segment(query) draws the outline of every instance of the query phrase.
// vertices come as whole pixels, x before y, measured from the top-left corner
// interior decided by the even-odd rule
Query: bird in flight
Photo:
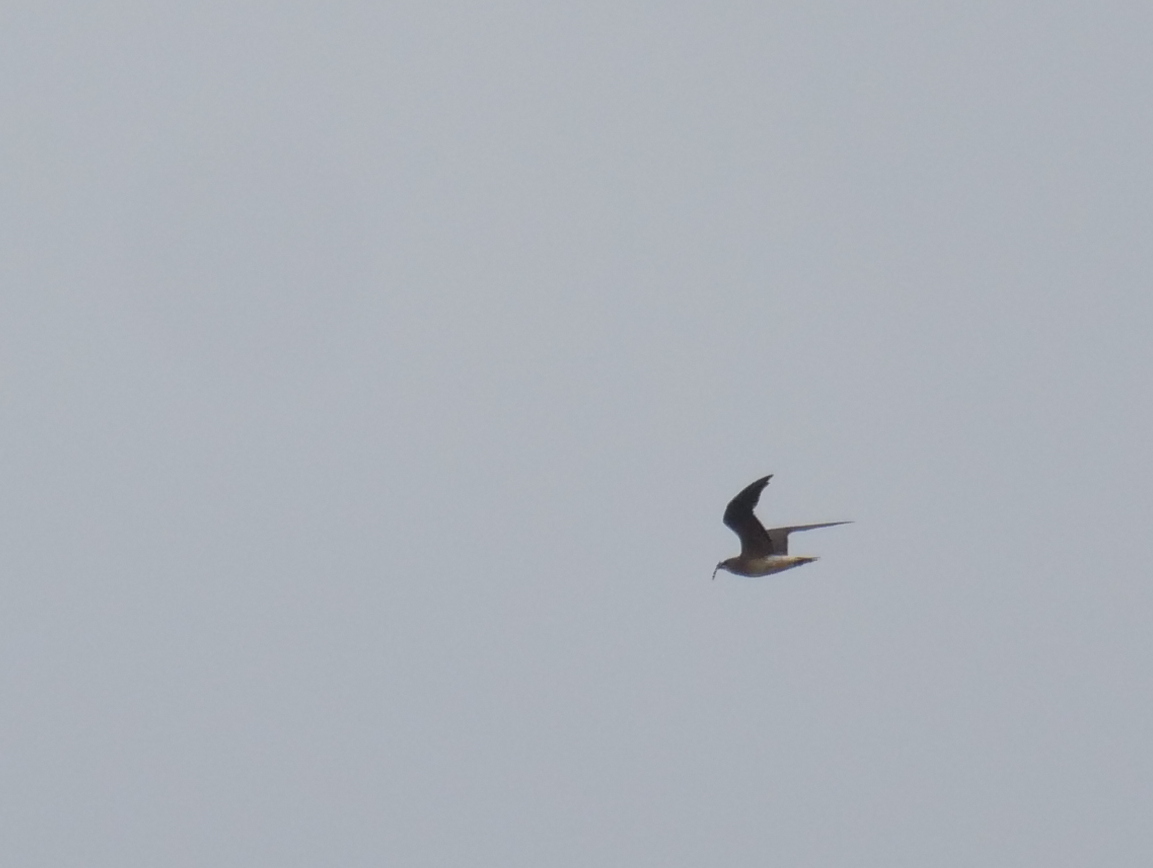
[[[851,522],[843,521],[766,529],[754,513],[762,491],[772,477],[771,473],[751,483],[731,500],[724,513],[723,523],[736,533],[741,542],[741,555],[718,562],[712,577],[721,569],[740,576],[757,577],[773,574],[817,560],[814,556],[793,556],[788,554],[788,537],[791,532],[842,525]]]

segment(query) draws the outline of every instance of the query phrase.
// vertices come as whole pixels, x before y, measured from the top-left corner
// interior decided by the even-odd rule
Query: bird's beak
[[[715,576],[717,571],[719,571],[720,567],[719,563],[715,568],[711,578],[715,581]]]

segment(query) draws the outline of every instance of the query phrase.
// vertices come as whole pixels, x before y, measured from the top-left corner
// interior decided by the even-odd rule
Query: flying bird
[[[758,577],[773,574],[817,560],[815,556],[793,556],[788,554],[788,537],[791,532],[842,525],[851,522],[843,521],[766,529],[754,513],[762,491],[772,477],[771,473],[751,483],[731,500],[724,513],[723,523],[735,532],[741,541],[741,555],[718,562],[713,574],[722,569],[739,576]]]

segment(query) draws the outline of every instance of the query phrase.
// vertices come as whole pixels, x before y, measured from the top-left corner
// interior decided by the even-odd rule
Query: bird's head
[[[726,560],[719,562],[716,566],[711,578],[715,580],[716,573],[721,570],[729,571],[729,563],[731,559],[726,559]]]

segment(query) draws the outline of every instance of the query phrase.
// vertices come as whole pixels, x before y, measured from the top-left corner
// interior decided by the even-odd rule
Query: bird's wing
[[[771,542],[773,553],[778,554],[788,554],[788,536],[792,532],[828,527],[851,523],[850,521],[833,522],[784,527],[768,529],[766,533]]]
[[[759,500],[760,494],[771,478],[770,475],[757,480],[748,486],[732,499],[725,510],[723,520],[725,525],[734,531],[740,539],[742,547],[741,558],[762,557],[775,553],[774,543],[753,511]]]

